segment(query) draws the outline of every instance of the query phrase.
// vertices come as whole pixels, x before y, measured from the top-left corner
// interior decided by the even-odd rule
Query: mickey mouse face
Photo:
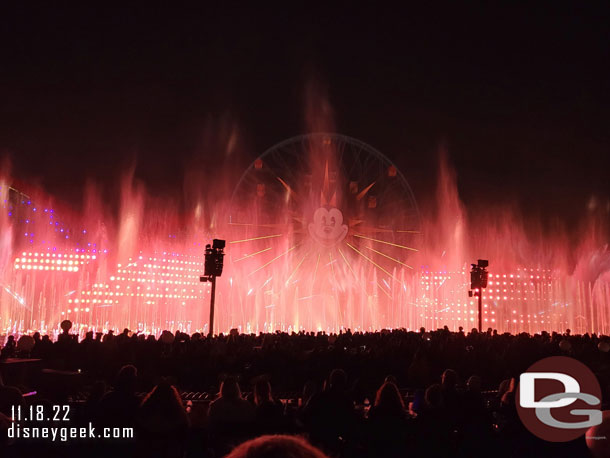
[[[346,237],[348,230],[348,226],[343,224],[343,216],[340,210],[334,208],[328,209],[321,207],[316,210],[313,217],[313,222],[309,224],[308,228],[311,237],[323,246],[330,247],[340,242]]]

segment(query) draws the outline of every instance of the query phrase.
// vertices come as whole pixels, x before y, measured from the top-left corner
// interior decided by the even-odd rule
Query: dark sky
[[[467,202],[506,202],[516,199],[528,212],[567,217],[579,215],[591,194],[608,197],[610,158],[610,2],[506,2],[514,5],[501,7],[488,2],[455,2],[426,6],[355,6],[353,2],[334,2],[283,9],[251,3],[246,9],[217,1],[194,9],[160,8],[150,5],[102,9],[84,4],[76,8],[52,5],[25,6],[20,2],[3,2],[0,11],[0,150],[12,156],[14,176],[24,182],[35,180],[60,198],[73,199],[88,176],[109,187],[134,156],[138,159],[136,174],[156,193],[180,189],[184,169],[202,150],[202,134],[220,119],[235,122],[251,159],[271,145],[304,131],[304,87],[313,75],[325,84],[336,115],[337,130],[371,144],[393,159],[406,175],[420,201],[433,192],[439,144],[445,145],[458,172],[460,191]],[[213,165],[216,152],[203,158]]]

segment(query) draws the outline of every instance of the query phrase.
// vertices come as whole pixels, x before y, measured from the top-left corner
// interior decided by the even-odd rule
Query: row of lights
[[[169,272],[160,272],[140,271],[124,269],[118,269],[116,273],[121,273],[125,274],[127,273],[143,275],[148,275],[169,276],[180,276],[180,274],[173,274]],[[165,269],[169,270],[181,272],[200,272],[202,269],[192,269],[176,267],[168,267]]]
[[[78,265],[82,265],[91,260],[95,260],[97,256],[84,254],[78,255],[71,254],[41,253],[31,253],[23,252],[21,258],[16,258],[14,266],[15,270],[29,270],[52,271],[75,272],[79,271]]]
[[[167,264],[185,264],[200,265],[203,261],[203,257],[199,262],[195,261],[173,260],[169,259],[171,260],[166,259],[158,260],[160,261]],[[151,268],[159,268],[159,266],[157,265],[149,264],[145,264],[144,267]],[[149,261],[157,262],[157,258],[149,258]]]
[[[489,274],[489,278],[521,278],[521,274]],[[426,271],[422,276],[422,278],[432,278],[441,280],[447,278],[451,278],[448,274],[447,276],[441,275],[433,275],[433,272]],[[529,273],[529,278],[533,278],[540,279],[540,275],[533,276],[535,275]],[[461,275],[465,275],[469,272],[465,271],[455,274]],[[544,270],[543,268],[542,272],[553,272],[550,270]],[[522,278],[527,278],[528,276],[526,273]],[[547,276],[543,274],[541,278],[546,278]],[[530,269],[531,272],[534,272],[534,269]],[[528,269],[523,269],[525,273]],[[537,269],[537,272],[540,272],[540,269]]]
[[[20,258],[16,258],[15,263],[33,263],[50,264],[48,263],[61,265],[62,264],[69,265],[73,265],[84,264],[85,262],[84,260],[62,259],[42,259],[38,260],[37,258],[33,259]]]
[[[20,265],[22,270],[30,270],[53,271],[57,271],[78,272],[80,267],[74,266],[70,266],[66,267],[66,266],[61,267],[57,266],[58,267],[52,266],[46,266],[32,265],[29,264],[25,265]],[[19,265],[14,265],[15,269],[19,269],[20,267]]]
[[[85,255],[83,254],[79,255],[55,253],[42,253],[34,252],[36,253],[28,252],[21,252],[24,259],[35,257],[33,258],[42,257],[40,258],[47,257],[52,257],[72,259],[91,259],[95,260],[97,255]]]
[[[111,276],[109,280],[113,282],[116,281],[124,281],[144,283],[175,284],[182,284],[186,285],[191,284],[198,284],[199,282],[194,281],[184,282],[169,280],[170,279],[156,278],[158,279],[152,278],[153,279],[138,277],[140,278],[130,277],[119,277]],[[183,277],[180,275],[170,275],[181,278]]]
[[[517,282],[517,286],[520,284],[527,286],[528,285],[532,286],[536,285],[532,282],[524,281],[522,282]],[[507,285],[507,282],[501,282],[497,281],[495,284],[498,286],[503,285]],[[515,282],[510,282],[509,285],[511,286],[515,286]],[[541,285],[543,286],[545,285],[541,282],[540,282],[536,284],[539,286]],[[493,285],[494,283],[492,281],[488,282],[489,285]],[[551,281],[547,283],[548,286],[552,286],[552,285]]]
[[[135,297],[158,298],[185,299],[202,299],[202,297],[194,296],[187,296],[176,294],[172,294],[134,293],[115,293],[117,294],[110,293],[109,296],[120,297]],[[108,300],[98,299],[77,299],[79,298],[73,300],[69,298],[68,303],[104,303]]]
[[[139,278],[127,277],[129,278],[121,277],[111,277],[110,280],[112,281],[119,280],[132,282],[151,283],[167,284],[184,285],[190,285],[199,284],[199,281],[185,281],[171,280],[160,278],[156,280],[155,279]],[[182,278],[182,275],[174,275],[177,277]]]

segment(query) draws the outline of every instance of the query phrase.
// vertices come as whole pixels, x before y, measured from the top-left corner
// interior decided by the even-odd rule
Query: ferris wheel
[[[274,319],[289,322],[306,300],[313,307],[323,303],[340,306],[338,312],[329,314],[338,326],[346,317],[345,304],[353,303],[357,299],[381,296],[383,301],[392,300],[403,276],[413,269],[413,259],[421,240],[419,211],[412,192],[402,173],[385,156],[364,142],[339,134],[317,133],[290,138],[270,148],[249,166],[235,188],[230,207],[228,250],[233,271],[241,286],[249,295],[262,292],[261,307],[279,310]],[[323,320],[329,321],[325,310]]]

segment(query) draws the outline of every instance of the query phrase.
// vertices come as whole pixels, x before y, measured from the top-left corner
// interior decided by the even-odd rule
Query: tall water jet
[[[57,332],[59,323],[68,317],[79,332],[128,328],[146,333],[158,333],[162,330],[206,331],[210,287],[198,281],[203,269],[203,247],[213,236],[228,240],[225,271],[217,287],[217,329],[222,333],[236,327],[243,332],[398,328],[475,327],[477,306],[468,295],[470,262],[482,257],[490,260],[490,282],[483,298],[483,325],[510,332],[572,329],[576,332],[609,332],[610,304],[607,205],[593,205],[575,236],[558,225],[550,230],[531,218],[525,219],[516,209],[495,206],[474,210],[461,203],[453,171],[442,154],[434,208],[426,207],[422,214],[404,176],[387,158],[367,144],[342,135],[319,133],[292,138],[276,145],[255,160],[237,181],[232,147],[223,148],[216,174],[189,171],[184,199],[153,197],[128,174],[124,177],[117,219],[96,188],[89,188],[82,216],[58,209],[44,193],[24,193],[13,188],[10,174],[3,174],[0,255],[0,270],[3,286],[0,305],[0,325],[4,332]],[[223,141],[236,145],[236,129],[227,129]],[[201,191],[203,182],[214,192]]]

